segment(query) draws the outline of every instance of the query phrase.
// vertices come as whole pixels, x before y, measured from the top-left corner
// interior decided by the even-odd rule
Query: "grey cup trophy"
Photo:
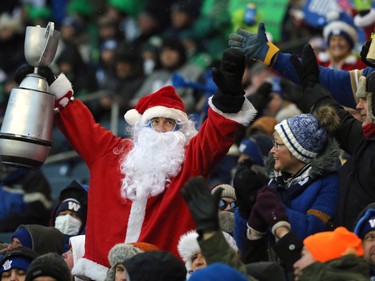
[[[38,26],[28,26],[26,30],[24,46],[25,57],[29,65],[34,66],[34,72],[27,75],[21,82],[18,88],[13,88],[11,92],[0,131],[0,155],[2,163],[12,165],[30,168],[38,168],[43,165],[48,155],[52,145],[52,131],[53,125],[55,96],[49,92],[49,86],[45,78],[38,74],[38,67],[47,66],[53,61],[57,49],[60,33],[61,32],[54,30],[54,22],[49,22],[46,28]]]

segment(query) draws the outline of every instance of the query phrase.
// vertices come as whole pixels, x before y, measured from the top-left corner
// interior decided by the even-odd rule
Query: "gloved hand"
[[[21,66],[16,70],[15,74],[14,79],[17,84],[20,84],[25,77],[29,74],[34,72],[34,67],[27,64]],[[49,67],[45,66],[43,67],[39,67],[38,70],[38,74],[43,77],[46,78],[48,84],[51,85],[56,79],[57,78]]]
[[[248,230],[247,233],[247,238],[251,240],[255,240],[259,239],[265,235],[267,231],[268,227],[268,225],[261,214],[257,203],[256,203],[253,208],[247,223]]]
[[[323,99],[325,103],[334,103],[334,100],[328,91],[323,87],[319,83],[319,77],[320,71],[318,63],[314,52],[310,44],[306,44],[302,50],[301,61],[294,55],[291,56],[290,60],[294,67],[299,77],[303,91],[303,96],[300,101],[297,102],[297,106],[304,112],[309,112],[313,111],[317,104],[323,101]]]
[[[367,65],[367,66],[375,68],[375,64],[367,60],[367,57],[368,53],[372,40],[369,40],[363,45],[360,53],[361,61]]]
[[[238,29],[235,33],[231,33],[229,39],[228,45],[232,48],[240,49],[250,59],[258,60],[262,62],[267,66],[271,65],[273,57],[279,52],[279,48],[267,40],[264,23],[259,23],[257,34],[255,34],[243,29]]]
[[[212,77],[214,81],[218,88],[215,94],[212,99],[213,104],[224,113],[236,113],[240,111],[242,107],[245,98],[244,95],[244,91],[242,88],[242,79],[245,67],[245,58],[242,52],[236,49],[226,49],[223,54],[222,60],[219,68],[212,68]]]
[[[259,190],[267,183],[268,179],[267,175],[263,167],[256,165],[251,159],[247,159],[240,163],[237,168],[235,174],[233,178],[233,188],[234,186],[240,216],[246,219],[248,219],[251,213],[256,200],[256,195]]]
[[[267,105],[272,99],[271,93],[272,91],[272,85],[271,83],[266,81],[261,84],[256,92],[248,97],[249,100],[253,105],[258,112],[261,112]]]
[[[319,83],[319,72],[320,74],[319,66],[317,62],[315,54],[310,44],[306,44],[302,50],[301,61],[299,60],[297,56],[293,55],[291,56],[290,60],[294,67],[299,77],[300,82],[303,90],[304,90],[308,87],[313,85]]]
[[[278,194],[276,190],[265,185],[257,194],[256,202],[254,206],[254,210],[256,208],[267,224],[272,230],[273,235],[278,226],[284,226],[290,229],[290,225],[288,221],[288,218],[286,214],[285,209]]]
[[[209,188],[203,177],[195,177],[186,182],[184,187],[181,192],[184,198],[187,203],[196,224],[198,234],[206,231],[215,231],[220,229],[218,217],[218,205],[221,195],[223,189],[219,188],[211,195]]]

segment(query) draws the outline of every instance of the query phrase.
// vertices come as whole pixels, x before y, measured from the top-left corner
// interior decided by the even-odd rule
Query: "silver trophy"
[[[49,92],[49,86],[45,78],[38,74],[38,67],[47,66],[52,62],[55,56],[61,32],[54,30],[54,22],[49,22],[46,28],[38,26],[28,26],[26,30],[24,47],[25,57],[29,65],[34,66],[34,72],[27,75],[21,82],[18,88],[12,88],[0,132],[0,155],[2,164],[7,164],[31,168],[38,168],[42,166],[49,154],[52,144],[52,133],[54,113],[55,96]]]

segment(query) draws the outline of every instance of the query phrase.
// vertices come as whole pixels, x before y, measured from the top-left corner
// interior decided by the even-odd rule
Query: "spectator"
[[[26,277],[25,281],[40,280],[40,277],[48,277],[52,278],[57,281],[65,281],[72,280],[71,274],[67,265],[61,256],[56,253],[47,253],[37,257],[30,265],[27,271]]]
[[[156,281],[161,281],[165,280],[174,281],[184,281],[186,277],[186,270],[182,262],[175,256],[168,252],[158,250],[160,251],[151,251],[143,253],[138,254],[131,258],[127,260],[123,263],[126,270],[126,279],[133,280]]]
[[[71,237],[69,240],[69,250],[63,253],[62,256],[68,267],[71,273],[73,274],[72,271],[74,267],[74,265],[77,261],[80,258],[84,255],[85,239],[85,235],[78,235]],[[79,278],[73,275],[74,281],[80,281],[83,280]]]
[[[23,246],[33,250],[41,255],[50,252],[54,252],[60,255],[63,253],[64,243],[64,239],[63,235],[60,231],[53,227],[49,227],[33,224],[29,225],[20,225],[12,235],[10,243],[7,248],[9,251],[18,247]]]
[[[237,270],[232,267],[225,264],[219,263],[214,263],[199,271],[193,274],[189,280],[194,281],[222,281],[226,280],[237,281],[244,281],[249,280],[249,279],[245,277],[245,275],[241,273]]]
[[[343,227],[339,227],[332,231],[327,231],[318,233],[311,235],[304,239],[304,247],[302,251],[302,257],[294,264],[295,274],[295,280],[301,281],[314,279],[315,280],[343,280],[347,279],[354,280],[369,280],[368,273],[368,266],[362,257],[363,251],[361,240],[352,232]]]
[[[318,54],[317,58],[320,65],[334,69],[341,70],[346,70],[361,69],[367,66],[361,61],[361,60],[358,54],[355,53],[354,49],[357,43],[358,39],[357,31],[355,27],[346,22],[337,20],[329,23],[323,28],[323,35],[327,45],[327,50]]]
[[[221,230],[233,236],[234,220],[234,213],[237,206],[237,201],[235,191],[232,185],[226,184],[217,184],[211,187],[211,193],[213,193],[219,188],[223,189],[222,196],[219,202],[219,222]]]
[[[181,236],[178,245],[178,249],[180,257],[182,257],[183,261],[184,261],[187,272],[187,277],[189,278],[193,272],[199,269],[206,267],[207,263],[205,258],[199,245],[197,240],[199,235],[195,230],[191,230]],[[236,243],[232,236],[227,233],[223,231],[223,235],[227,242],[236,253],[238,250]]]
[[[120,243],[113,246],[108,255],[109,264],[111,268],[108,270],[107,275],[105,281],[119,281],[124,279],[125,275],[125,268],[123,263],[127,260],[138,254],[143,253],[149,251],[153,251],[160,250],[159,248],[152,244],[144,242],[136,242],[127,244],[125,243]]]
[[[51,226],[53,226],[59,230],[64,234],[64,252],[69,249],[69,239],[74,236],[84,234],[85,232],[87,217],[87,195],[88,187],[82,184],[75,180],[73,180],[68,186],[61,190],[59,197],[59,199],[51,218]]]
[[[9,280],[13,280],[24,281],[26,276],[26,272],[28,268],[31,263],[39,254],[34,251],[24,247],[19,247],[8,252],[4,254],[6,255],[1,256],[0,260],[0,274],[1,272],[0,279],[3,281]]]
[[[359,218],[354,228],[354,232],[362,241],[363,248],[364,252],[363,258],[367,261],[370,267],[370,275],[373,279],[375,275],[375,258],[374,254],[375,244],[375,204],[371,203],[359,214]]]
[[[245,62],[243,54],[236,50],[227,50],[223,55],[222,65],[214,73],[214,78],[218,86],[218,91],[210,100],[209,115],[199,132],[195,130],[193,121],[189,120],[181,100],[172,86],[163,87],[156,92],[140,99],[136,107],[125,114],[125,119],[133,130],[133,140],[114,136],[111,132],[97,125],[88,109],[77,99],[71,99],[73,92],[69,80],[62,73],[50,86],[51,93],[56,94],[56,103],[59,113],[56,117],[57,124],[68,140],[85,161],[90,171],[89,205],[84,258],[79,259],[85,271],[80,274],[102,281],[106,275],[108,264],[107,256],[110,249],[119,242],[130,242],[145,241],[154,244],[160,248],[177,254],[178,238],[188,230],[194,228],[194,222],[180,193],[184,182],[198,173],[202,173],[206,178],[233,143],[237,131],[244,125],[248,125],[255,114],[255,110],[249,101],[245,100],[241,84]],[[109,218],[121,217],[123,222],[114,224]],[[171,213],[171,209],[180,210]],[[165,213],[169,214],[166,220]]]

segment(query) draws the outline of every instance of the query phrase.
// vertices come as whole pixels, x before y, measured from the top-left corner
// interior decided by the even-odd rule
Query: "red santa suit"
[[[70,98],[72,94],[71,84],[62,73],[51,86],[51,92],[54,92],[62,108],[56,117],[57,125],[70,143],[86,163],[90,171],[90,177],[88,197],[88,211],[86,229],[85,254],[75,265],[74,271],[96,280],[104,280],[109,265],[108,254],[111,248],[118,243],[141,241],[151,243],[162,249],[178,255],[177,248],[178,241],[181,235],[195,228],[195,224],[188,208],[181,194],[181,190],[188,179],[200,175],[208,177],[213,168],[224,156],[234,142],[237,130],[243,125],[247,126],[254,117],[256,110],[246,98],[240,113],[225,114],[215,107],[211,101],[207,119],[198,132],[186,145],[185,158],[180,171],[171,181],[168,187],[160,194],[143,201],[133,202],[122,197],[120,192],[121,182],[124,177],[120,170],[120,162],[132,147],[132,140],[118,137],[95,122],[93,117],[88,109],[81,101]],[[167,86],[155,93],[168,91],[177,97],[176,103],[166,104],[161,107],[176,107],[178,114],[184,114],[182,102],[175,92],[173,86]],[[137,106],[139,118],[143,118],[142,114],[148,112],[147,106]],[[155,106],[156,110],[156,116],[159,111],[161,106]]]

